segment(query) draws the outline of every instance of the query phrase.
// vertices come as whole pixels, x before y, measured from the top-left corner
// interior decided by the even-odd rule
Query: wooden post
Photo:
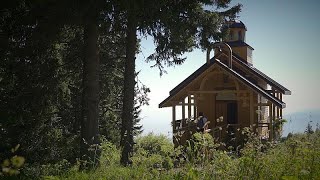
[[[282,108],[280,108],[280,116],[282,119]],[[282,102],[282,93],[280,93],[280,99]]]
[[[273,114],[272,118],[273,116],[272,121],[272,130],[273,134],[272,135],[274,134],[274,130],[273,123],[275,121],[276,113],[276,107],[273,103],[273,111],[272,109],[273,113]],[[274,137],[273,138],[274,140]]]
[[[272,141],[273,139],[273,132],[272,117],[273,117],[272,110],[272,102],[269,106],[269,140]]]
[[[252,130],[254,130],[253,126],[254,122],[254,106],[253,102],[254,104],[253,99],[253,92],[250,92],[250,126],[252,126]]]
[[[192,94],[188,93],[188,119],[192,118],[191,117],[191,95]]]
[[[209,124],[211,127],[212,128],[216,127],[216,122],[217,124],[216,117],[217,119],[216,115],[217,117],[216,112],[216,94],[211,95],[213,96],[212,99],[213,99],[212,106],[212,110],[213,114],[210,124]]]
[[[261,112],[261,106],[258,105],[260,102],[261,104],[261,98],[259,94],[258,93],[257,97],[257,109],[259,113],[258,112],[257,119],[257,126],[258,124],[258,123],[261,119],[260,113],[261,115],[260,110]]]
[[[259,126],[259,122],[263,121],[262,120],[262,108],[260,105],[258,105],[254,107],[258,107],[255,109],[259,111],[256,111],[256,118],[257,116],[255,123],[256,121],[256,127],[257,131],[256,132],[260,135],[261,135],[261,131]],[[261,103],[262,99],[261,100],[261,95],[257,94],[257,102],[258,104]]]
[[[173,133],[175,133],[176,127],[176,109],[174,104],[172,107],[172,119]]]
[[[184,127],[186,123],[185,122],[185,99],[183,99],[182,104],[182,127]]]
[[[276,115],[275,119],[279,119],[280,115],[280,109],[277,105],[276,108]],[[277,94],[276,92],[276,98],[279,99],[280,99],[279,93],[280,95],[279,91]]]
[[[194,94],[193,102],[194,106],[193,105],[194,111],[193,110],[194,113],[194,118],[198,117],[197,116],[197,103],[196,102],[197,94]]]

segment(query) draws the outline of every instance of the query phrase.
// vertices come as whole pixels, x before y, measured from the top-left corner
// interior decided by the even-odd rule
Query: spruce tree
[[[126,35],[126,54],[124,84],[123,105],[122,118],[121,141],[123,148],[121,162],[124,166],[130,164],[130,155],[133,149],[133,131],[134,89],[135,55],[137,51],[137,33],[144,35],[148,35],[153,37],[156,46],[155,53],[149,56],[147,61],[155,61],[155,66],[159,67],[161,74],[164,69],[164,65],[177,65],[183,63],[186,58],[180,57],[183,53],[191,51],[194,47],[199,47],[206,50],[214,41],[222,38],[219,29],[225,17],[234,17],[236,13],[240,11],[240,4],[228,9],[229,1],[187,1],[169,1],[161,0],[156,2],[144,0],[139,0],[127,1],[121,0],[116,2],[119,11],[124,13],[126,19],[125,23]],[[227,8],[225,11],[215,11],[220,8]],[[205,10],[206,6],[209,10]]]

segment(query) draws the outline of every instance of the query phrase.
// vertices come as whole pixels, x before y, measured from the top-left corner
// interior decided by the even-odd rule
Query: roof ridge
[[[279,83],[274,80],[270,77],[262,72],[252,65],[253,66],[250,66],[244,62],[242,61],[244,61],[241,57],[234,53],[232,53],[234,58],[235,58],[237,62],[250,70],[251,70],[261,78],[269,82],[269,84],[273,85],[274,86],[284,94],[286,95],[290,95],[291,93],[291,91],[287,89],[287,88],[283,86]],[[225,52],[224,54],[226,55]]]

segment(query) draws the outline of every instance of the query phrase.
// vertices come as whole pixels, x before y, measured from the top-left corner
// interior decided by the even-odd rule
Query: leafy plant
[[[25,158],[21,156],[15,155],[14,155],[11,157],[3,160],[1,166],[0,177],[3,176],[15,176],[19,174],[21,169],[25,163]],[[20,145],[19,143],[18,145],[11,149],[12,154],[13,154],[19,149]]]
[[[77,179],[81,180],[98,179],[173,179],[228,179],[232,180],[241,179],[255,179],[259,180],[280,179],[288,180],[301,179],[320,179],[320,133],[316,132],[312,134],[293,134],[292,137],[278,143],[266,142],[261,141],[249,128],[244,128],[242,136],[245,141],[239,154],[220,149],[220,144],[214,143],[213,138],[208,134],[197,133],[189,140],[189,144],[185,146],[180,146],[174,149],[173,144],[170,139],[163,135],[157,135],[151,134],[137,137],[134,149],[133,164],[127,167],[121,166],[119,162],[121,149],[102,137],[100,165],[97,169],[91,171],[79,172],[79,164],[71,165],[66,161],[38,166],[29,166],[28,164],[21,169],[19,176],[23,175],[35,180],[38,176],[42,179],[66,179],[70,180]],[[178,167],[173,165],[179,159]],[[34,171],[26,171],[32,167]],[[40,171],[38,175],[36,171]]]

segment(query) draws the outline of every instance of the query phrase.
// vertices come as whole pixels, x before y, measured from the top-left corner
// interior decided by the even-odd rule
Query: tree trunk
[[[98,163],[100,152],[98,146],[100,142],[99,137],[99,121],[98,123],[99,115],[99,59],[98,36],[99,36],[97,22],[97,17],[94,13],[89,12],[85,19],[84,26],[84,48],[83,71],[83,81],[82,104],[81,127],[81,141],[80,146],[81,162],[81,169],[95,168]]]
[[[127,34],[126,41],[126,56],[125,65],[124,84],[123,105],[122,118],[121,141],[121,146],[123,147],[121,159],[121,164],[125,166],[131,163],[130,156],[133,150],[133,120],[134,98],[135,76],[135,62],[136,44],[137,40],[136,31],[137,28],[136,21],[133,10],[129,10],[126,34]]]

